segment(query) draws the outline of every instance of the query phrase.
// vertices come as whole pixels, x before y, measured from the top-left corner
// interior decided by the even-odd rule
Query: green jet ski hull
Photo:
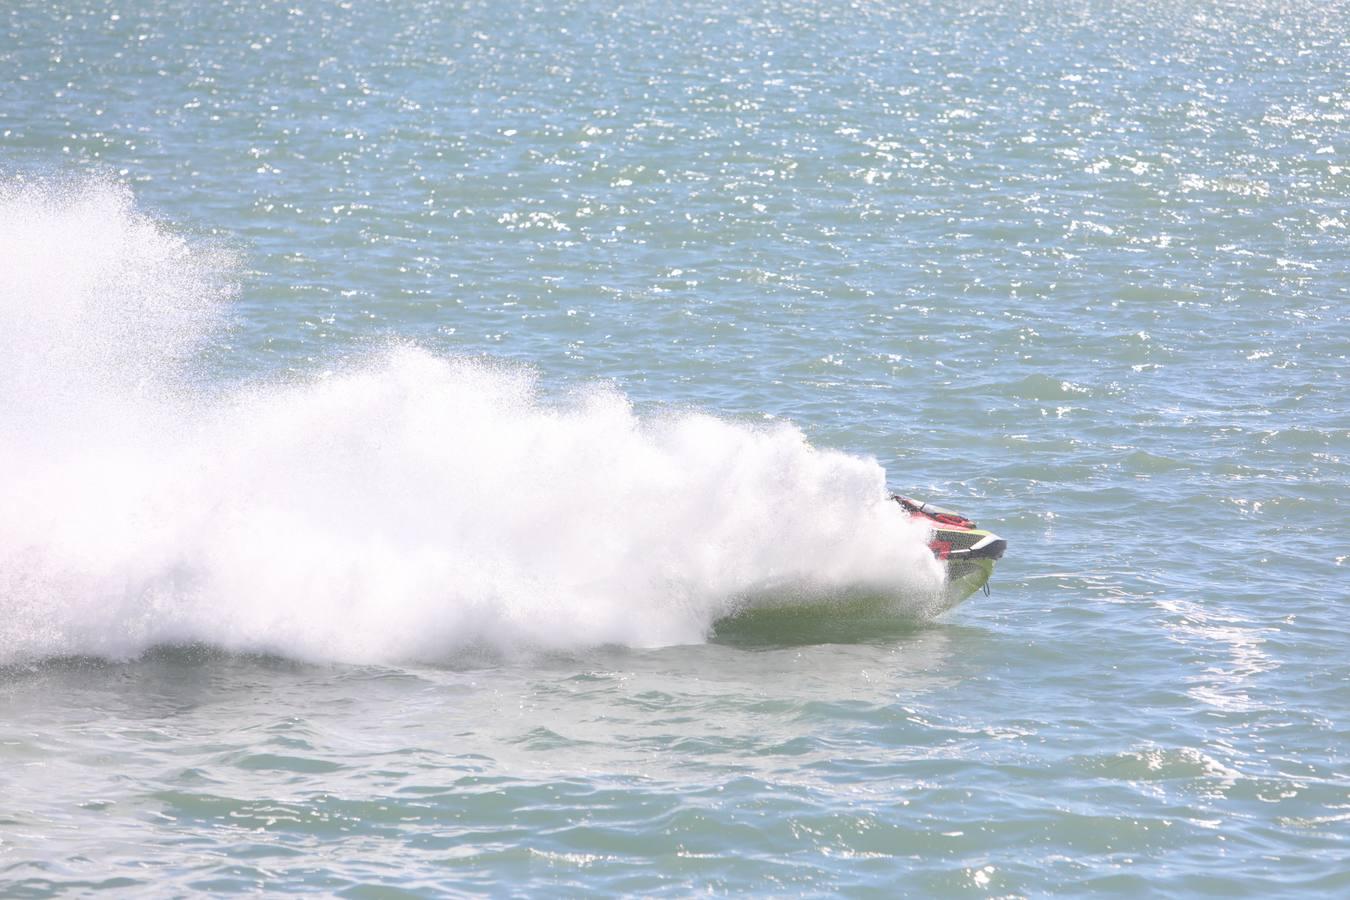
[[[933,529],[929,546],[946,567],[946,578],[942,594],[941,612],[954,607],[982,589],[986,590],[996,563],[1005,553],[1007,542],[992,532],[978,528],[972,520],[946,509],[896,494],[891,497],[914,519],[919,520]]]

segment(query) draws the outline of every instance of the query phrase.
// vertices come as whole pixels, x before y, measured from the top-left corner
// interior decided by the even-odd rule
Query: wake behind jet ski
[[[946,564],[947,576],[944,599],[946,609],[955,606],[983,587],[988,592],[987,585],[996,561],[1002,558],[1008,542],[989,531],[979,529],[974,521],[950,510],[897,494],[890,496],[912,518],[921,520],[934,531],[929,545],[937,558]]]

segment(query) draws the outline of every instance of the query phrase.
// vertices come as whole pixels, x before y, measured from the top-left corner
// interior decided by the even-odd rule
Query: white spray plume
[[[0,186],[0,665],[72,653],[127,658],[158,644],[192,642],[317,659],[381,662],[446,659],[465,647],[567,649],[601,644],[660,645],[704,640],[715,622],[749,604],[828,601],[844,591],[867,589],[914,613],[930,607],[942,589],[942,569],[925,547],[927,533],[886,502],[884,472],[874,461],[814,448],[791,426],[753,427],[691,412],[640,417],[619,391],[593,386],[560,401],[545,398],[530,370],[436,357],[415,347],[396,347],[334,376],[296,385],[255,387],[226,397],[194,394],[178,367],[217,328],[228,295],[217,255],[186,242],[140,212],[120,187],[84,184],[77,187]]]

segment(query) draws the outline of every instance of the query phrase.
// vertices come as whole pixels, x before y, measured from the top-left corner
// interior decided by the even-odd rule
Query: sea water
[[[1350,7],[1343,2],[636,2],[16,2],[0,13],[0,895],[318,892],[344,895],[803,894],[1017,896],[1068,893],[1255,895],[1350,893],[1350,631],[1344,624],[1350,443]],[[942,570],[886,495],[887,486],[968,513],[1010,541],[988,595],[938,616]]]

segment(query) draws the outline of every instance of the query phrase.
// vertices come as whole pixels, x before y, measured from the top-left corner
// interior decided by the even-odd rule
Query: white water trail
[[[812,448],[792,426],[752,427],[690,412],[640,418],[620,392],[597,386],[549,401],[528,369],[437,357],[414,347],[396,347],[332,376],[300,384],[260,386],[223,397],[194,393],[180,368],[217,330],[229,294],[218,254],[191,244],[138,211],[124,188],[88,183],[75,186],[0,185],[0,665],[71,654],[127,658],[164,643],[200,642],[227,649],[351,661],[439,660],[471,646],[502,652],[614,644],[650,646],[703,641],[716,621],[752,603],[826,602],[846,591],[866,589],[915,614],[934,605],[943,573],[925,546],[926,532],[886,502],[884,471],[873,460]]]

